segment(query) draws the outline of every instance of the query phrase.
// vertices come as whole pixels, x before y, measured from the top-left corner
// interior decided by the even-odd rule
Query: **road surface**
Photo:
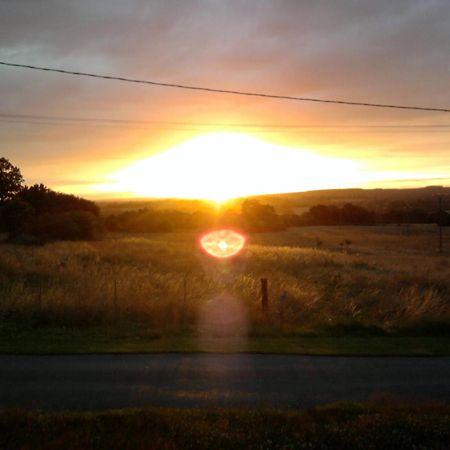
[[[143,354],[139,355],[104,355],[0,356],[0,408],[16,407],[49,410],[93,410],[128,407],[159,406],[182,407],[240,407],[273,406],[287,407],[308,406],[344,400],[363,401],[385,396],[407,401],[426,400],[450,401],[450,357],[324,357],[284,355],[238,354]]]

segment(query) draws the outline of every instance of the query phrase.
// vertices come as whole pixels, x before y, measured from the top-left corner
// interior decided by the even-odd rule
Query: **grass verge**
[[[186,352],[244,352],[319,355],[349,355],[446,356],[450,356],[450,336],[429,336],[379,335],[356,336],[309,334],[276,333],[269,334],[257,333],[247,338],[207,337],[198,336],[192,333],[182,333],[172,334],[168,332],[159,333],[135,325],[114,327],[77,328],[20,326],[16,324],[3,324],[0,328],[0,354],[54,354],[121,353]]]
[[[0,439],[4,447],[10,450],[21,449],[72,450],[109,449],[235,449],[329,449],[376,450],[445,449],[450,448],[450,406],[442,405],[402,406],[387,406],[349,403],[324,406],[306,410],[205,410],[183,409],[128,409],[91,413],[37,413],[21,411],[0,411]]]

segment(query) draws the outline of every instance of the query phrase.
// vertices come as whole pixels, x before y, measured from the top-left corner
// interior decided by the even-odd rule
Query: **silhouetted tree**
[[[244,228],[250,231],[273,231],[283,229],[284,225],[279,217],[276,213],[274,207],[270,205],[260,203],[254,200],[246,200],[242,203],[241,210],[241,223]]]
[[[15,234],[23,232],[27,225],[31,223],[33,220],[35,212],[29,204],[19,199],[13,199],[1,206],[0,213],[0,225],[1,231],[4,231],[8,233]]]
[[[305,221],[303,217],[296,214],[284,214],[280,216],[280,217],[285,227],[296,227],[305,225]]]
[[[2,157],[0,159],[0,205],[12,199],[15,195],[19,193],[23,187],[24,180],[19,168],[10,163],[6,158]]]
[[[312,224],[317,225],[335,225],[339,224],[340,220],[340,211],[338,207],[334,205],[317,205],[310,208],[309,214]]]
[[[374,223],[374,214],[366,209],[362,207],[354,205],[350,203],[343,204],[341,211],[341,220],[343,224],[354,225],[369,225]]]
[[[92,240],[99,239],[102,234],[102,227],[97,217],[90,212],[77,210],[62,213],[44,214],[37,217],[34,223],[29,226],[29,233],[44,240]]]
[[[89,212],[95,216],[99,216],[99,208],[94,202],[77,197],[73,195],[56,192],[48,188],[42,184],[36,184],[30,187],[27,187],[21,190],[17,197],[21,200],[26,202],[34,208],[36,214],[55,213],[59,213],[73,211],[84,211]]]
[[[375,216],[374,212],[370,211],[363,207],[354,205],[350,203],[346,203],[341,207],[334,205],[316,205],[311,207],[308,212],[304,213],[296,220],[299,225],[368,225],[375,223]]]

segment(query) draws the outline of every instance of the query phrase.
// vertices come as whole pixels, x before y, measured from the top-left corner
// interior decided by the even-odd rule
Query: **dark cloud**
[[[55,0],[0,0],[0,60],[184,83],[330,98],[450,107],[449,76],[450,70],[450,3],[446,0],[339,0],[236,0],[232,1],[216,0],[81,0],[66,2]],[[445,115],[407,114],[379,111],[266,101],[143,87],[0,67],[1,112],[51,114],[94,117],[169,118],[209,117],[227,121],[251,117],[250,122],[272,120],[275,115],[282,121],[382,122],[412,120],[425,120],[440,123],[446,120]],[[60,155],[61,139],[71,140],[63,154],[69,157],[105,145],[107,138],[103,132],[87,130],[81,138],[73,132],[52,132],[40,131],[39,144],[33,126],[28,129],[29,142],[24,143],[24,129],[0,123],[4,151],[36,160],[36,152],[55,158]],[[431,140],[436,153],[443,154],[449,132],[445,130]],[[381,145],[420,150],[397,137]],[[372,147],[381,142],[378,138],[371,143]]]
[[[176,79],[194,76],[202,79],[221,69],[230,79],[251,84],[256,81],[269,87],[282,81],[286,70],[312,78],[322,86],[344,89],[355,80],[367,84],[367,75],[372,82],[377,76],[382,87],[391,90],[401,77],[418,86],[424,76],[433,81],[445,80],[449,69],[450,21],[450,5],[446,0],[368,1],[258,1],[116,1],[98,0],[67,2],[44,0],[1,0],[0,5],[0,54],[8,59],[69,65],[78,68],[104,69],[148,76],[164,76]]]

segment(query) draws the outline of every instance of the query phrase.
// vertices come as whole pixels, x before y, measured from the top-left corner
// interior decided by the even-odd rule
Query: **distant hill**
[[[450,209],[450,187],[436,186],[429,186],[422,188],[386,189],[379,188],[373,189],[363,189],[359,188],[347,189],[338,189],[320,190],[283,194],[267,195],[255,197],[261,202],[271,204],[276,208],[278,212],[295,212],[291,210],[307,209],[311,206],[319,204],[331,204],[340,205],[346,203],[351,203],[366,207],[375,210],[387,207],[413,207],[422,208],[428,210],[434,210],[438,208],[438,197],[442,198],[444,209]]]
[[[392,207],[420,208],[431,212],[438,208],[438,198],[442,197],[442,206],[444,210],[450,210],[450,187],[436,186],[429,186],[422,188],[387,189],[378,188],[372,189],[353,188],[349,189],[330,189],[281,194],[276,194],[256,196],[252,198],[266,204],[270,204],[274,206],[278,213],[300,213],[307,210],[312,206],[320,204],[331,205],[341,205],[345,203],[351,203],[369,208],[373,210],[380,210]],[[162,199],[128,199],[122,200],[101,201],[97,202],[101,209],[103,215],[114,214],[126,211],[146,208],[178,210],[188,212],[209,210],[213,207],[211,202],[200,200]],[[244,198],[240,198],[226,204],[227,209],[239,208]]]

